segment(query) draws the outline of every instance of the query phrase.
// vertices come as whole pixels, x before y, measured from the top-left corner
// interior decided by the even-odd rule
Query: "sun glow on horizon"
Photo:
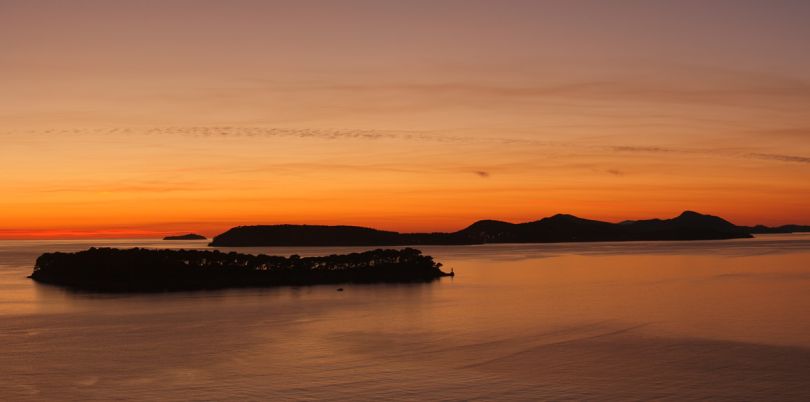
[[[83,0],[79,8],[56,2],[45,8],[26,2],[0,3],[0,44],[3,48],[0,105],[0,238],[156,237],[196,231],[210,237],[234,226],[253,224],[345,224],[408,232],[458,230],[482,218],[524,223],[561,212],[606,221],[672,217],[686,209],[718,215],[740,225],[810,223],[810,57],[805,50],[810,31],[806,21],[810,6],[792,3],[760,9],[720,4],[643,4],[588,2],[588,7],[562,2],[517,2],[502,8],[483,1],[429,3],[353,2],[350,7],[331,2],[243,2],[239,8],[212,1],[113,3]]]

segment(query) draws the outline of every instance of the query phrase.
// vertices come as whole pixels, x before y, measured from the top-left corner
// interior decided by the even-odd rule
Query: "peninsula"
[[[741,227],[746,229],[753,234],[775,234],[798,233],[805,233],[810,232],[810,225],[801,225],[792,224],[788,225],[784,225],[775,227],[770,227],[762,225],[759,225],[751,227]]]
[[[357,253],[316,257],[252,255],[229,252],[194,250],[176,250],[91,248],[84,251],[72,253],[45,253],[38,258],[30,278],[38,282],[63,286],[80,290],[104,292],[154,292],[249,287],[291,286],[349,283],[394,283],[427,282],[455,274],[442,272],[441,264],[412,247],[399,250],[381,249]]]
[[[585,219],[570,215],[560,214],[530,222],[518,224],[493,220],[479,221],[459,231],[447,233],[401,233],[354,226],[284,225],[238,226],[214,237],[209,245],[217,247],[284,246],[386,246],[409,245],[454,245],[500,243],[529,243],[666,240],[705,240],[747,238],[752,237],[750,228],[737,226],[721,217],[686,211],[672,219],[656,219],[629,221],[614,223]]]

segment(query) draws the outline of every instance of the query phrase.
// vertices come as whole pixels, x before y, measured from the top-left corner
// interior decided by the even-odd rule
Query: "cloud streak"
[[[106,128],[19,130],[4,131],[0,135],[25,134],[28,141],[38,135],[46,137],[53,136],[79,136],[83,135],[96,136],[124,137],[151,136],[157,137],[178,135],[199,138],[247,139],[254,138],[287,138],[335,141],[382,141],[391,140],[464,144],[492,144],[522,147],[547,147],[553,155],[553,149],[582,150],[610,151],[616,153],[625,153],[659,155],[691,154],[732,158],[758,159],[768,161],[810,164],[810,157],[776,153],[756,152],[756,148],[689,148],[649,145],[617,145],[597,144],[580,141],[544,141],[527,138],[519,138],[461,135],[449,135],[439,131],[380,130],[372,129],[325,129],[219,126],[167,126],[161,127],[134,128],[130,127]],[[482,178],[490,178],[490,171],[473,169],[472,173]],[[607,169],[607,173],[618,176],[625,173],[614,169]],[[411,169],[377,166],[382,169],[404,171]],[[331,168],[355,168],[352,166],[340,166],[330,165]]]
[[[670,148],[666,148],[654,146],[611,146],[612,150],[618,152],[623,152],[646,153],[667,153],[686,152],[683,150],[678,150]]]
[[[445,102],[449,98],[458,98],[459,102],[476,103],[483,99],[503,101],[511,100],[524,101],[530,99],[542,100],[629,101],[633,102],[726,105],[755,105],[759,108],[780,109],[786,104],[810,104],[810,84],[804,81],[778,76],[726,71],[724,75],[733,76],[718,82],[718,75],[710,74],[691,79],[687,84],[698,82],[698,86],[664,80],[650,81],[623,79],[587,80],[549,84],[526,82],[515,84],[484,83],[475,81],[354,83],[335,84],[327,83],[298,83],[290,84],[258,80],[259,84],[254,90],[269,93],[273,92],[348,93],[360,96],[381,93],[396,93],[402,96],[412,96],[422,99],[432,99],[436,102]]]
[[[806,157],[800,156],[779,154],[761,153],[750,153],[745,155],[746,157],[750,158],[776,161],[797,163],[810,164],[810,157]]]

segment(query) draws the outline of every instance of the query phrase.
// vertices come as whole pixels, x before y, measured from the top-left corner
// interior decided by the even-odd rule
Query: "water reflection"
[[[677,242],[423,247],[459,275],[428,284],[388,285],[341,285],[346,291],[336,293],[335,286],[231,290],[150,295],[107,295],[75,293],[25,280],[35,256],[44,251],[85,249],[91,244],[76,242],[0,242],[0,370],[2,399],[195,399],[561,399],[807,399],[810,395],[805,379],[810,375],[810,293],[810,236],[766,236],[755,239],[713,242]],[[242,249],[264,253],[318,255],[353,249]],[[109,246],[163,246],[160,242],[115,241]],[[175,247],[202,247],[200,242],[171,245]]]

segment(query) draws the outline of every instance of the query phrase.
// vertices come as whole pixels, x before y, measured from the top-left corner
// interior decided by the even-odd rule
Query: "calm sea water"
[[[26,280],[36,258],[41,252],[80,250],[91,246],[204,248],[204,242],[116,241],[0,241],[0,400],[98,400],[121,399],[148,400],[452,400],[643,399],[810,400],[810,235],[776,235],[742,240],[699,242],[659,242],[421,247],[457,273],[456,277],[419,285],[344,285],[345,292],[335,292],[335,286],[235,290],[147,295],[104,295],[76,293]],[[346,248],[239,249],[244,252],[312,255],[359,250]]]

